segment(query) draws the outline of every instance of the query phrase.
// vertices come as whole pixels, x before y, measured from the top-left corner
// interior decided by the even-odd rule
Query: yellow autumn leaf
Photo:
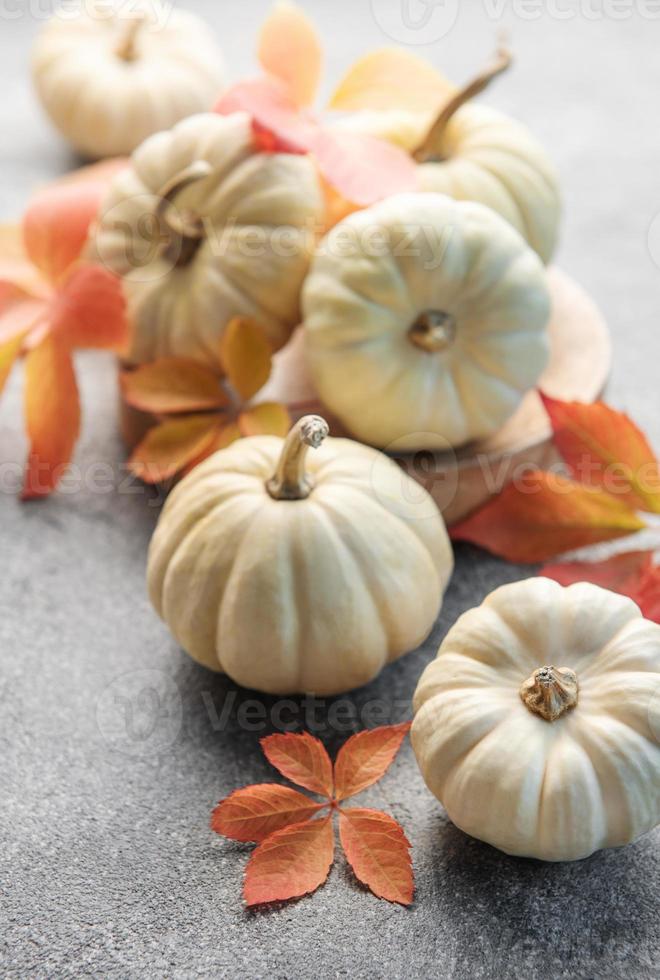
[[[426,61],[407,51],[395,48],[382,48],[369,53],[354,63],[342,80],[330,100],[329,108],[339,110],[403,110],[413,112],[435,112],[450,99],[456,90],[454,85]]]
[[[318,35],[312,23],[298,6],[288,0],[279,0],[269,14],[261,29],[258,45],[258,57],[264,70],[284,82],[295,102],[301,106],[312,104],[315,97],[320,79],[322,63],[322,46]]]
[[[250,436],[266,434],[275,435],[283,437],[288,433],[291,423],[289,412],[284,405],[272,402],[267,402],[255,406],[241,413],[238,420],[238,425],[242,436]]]
[[[272,360],[272,349],[264,331],[256,322],[244,317],[235,317],[228,324],[222,337],[220,349],[220,359],[231,384],[242,399],[247,401],[261,389],[270,376]]]
[[[216,413],[206,413],[182,418],[169,419],[153,427],[135,449],[129,460],[129,469],[146,483],[156,483],[168,479],[201,454],[213,442],[218,430],[219,420]]]
[[[176,357],[164,357],[153,362],[142,365],[133,370],[123,372],[121,379],[122,392],[127,403],[140,410],[157,414],[199,411],[227,406],[229,400],[227,394],[223,389],[219,378],[210,368],[190,358]]]

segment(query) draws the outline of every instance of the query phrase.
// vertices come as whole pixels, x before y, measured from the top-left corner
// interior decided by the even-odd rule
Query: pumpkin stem
[[[463,105],[486,89],[494,79],[507,70],[513,61],[511,53],[504,43],[500,43],[493,63],[481,72],[462,88],[458,90],[442,109],[430,128],[421,144],[413,153],[414,158],[420,163],[437,157],[437,149],[444,131],[451,118]]]
[[[550,722],[554,721],[567,711],[575,706],[578,701],[578,681],[575,672],[568,668],[557,668],[551,665],[538,668],[523,684],[520,689],[520,695],[523,702],[531,712]]]
[[[115,55],[120,59],[126,62],[136,61],[139,55],[137,43],[138,36],[146,22],[145,13],[140,13],[132,16],[122,25],[123,27],[119,40],[115,48]]]
[[[427,353],[435,353],[445,350],[451,346],[454,341],[456,333],[456,323],[453,316],[443,311],[433,310],[427,310],[418,317],[409,329],[408,334],[410,342]]]
[[[200,159],[178,173],[162,188],[158,195],[160,199],[155,211],[158,228],[166,227],[168,233],[167,237],[166,254],[176,266],[183,266],[189,263],[197,250],[204,236],[204,224],[202,218],[190,211],[177,211],[175,207],[176,198],[184,189],[196,182],[209,176],[212,172],[212,166],[207,162]]]
[[[307,498],[313,489],[313,482],[305,470],[305,458],[309,447],[318,448],[329,432],[328,424],[322,417],[314,415],[305,415],[290,430],[285,440],[275,473],[266,483],[266,487],[271,497],[277,500],[299,500]]]

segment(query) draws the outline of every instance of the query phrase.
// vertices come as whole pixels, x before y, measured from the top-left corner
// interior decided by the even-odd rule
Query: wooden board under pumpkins
[[[390,453],[406,472],[429,491],[444,514],[447,523],[454,523],[495,494],[517,473],[532,466],[547,467],[558,460],[552,444],[550,424],[536,391],[530,391],[514,414],[496,434],[483,441],[465,446],[454,452],[396,452],[396,445],[389,447]],[[551,352],[549,362],[538,386],[554,398],[588,402],[596,400],[604,388],[611,367],[611,348],[608,330],[604,318],[586,291],[560,269],[552,266],[548,271],[552,308],[549,330]],[[319,401],[305,362],[303,330],[299,329],[286,347],[275,356],[273,375],[256,399],[281,401],[289,405],[293,420],[308,412],[319,412],[329,421],[332,435],[349,435]],[[127,446],[132,449],[152,423],[151,417],[122,403],[122,432]]]

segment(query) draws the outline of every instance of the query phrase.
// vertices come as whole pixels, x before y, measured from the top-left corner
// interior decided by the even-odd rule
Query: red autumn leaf
[[[164,481],[174,475],[193,459],[200,456],[212,443],[219,429],[219,419],[216,414],[190,415],[185,417],[169,419],[151,428],[133,452],[128,462],[129,469],[146,483],[156,483]]]
[[[660,512],[660,470],[655,454],[644,435],[629,417],[601,402],[589,404],[556,400],[541,392],[541,397],[553,427],[553,440],[574,478],[583,484],[604,489],[626,503],[634,509]]]
[[[660,566],[652,565],[645,570],[640,579],[637,590],[630,596],[639,606],[643,614],[647,619],[660,623]]]
[[[451,529],[451,538],[476,544],[510,561],[525,563],[541,562],[573,549],[621,537],[644,528],[644,522],[620,500],[600,490],[587,488],[559,474],[535,470],[526,473],[524,479],[508,484],[500,494]]]
[[[260,63],[267,73],[278,78],[285,84],[296,104],[301,105],[310,104],[314,99],[320,79],[322,59],[322,48],[317,32],[302,10],[296,5],[286,0],[280,0],[271,11],[262,27],[259,38],[258,53]]]
[[[370,136],[323,126],[309,111],[299,109],[283,85],[272,79],[265,78],[239,83],[226,92],[215,107],[215,111],[224,114],[245,110],[251,117],[263,149],[293,153],[312,153],[321,173],[348,201],[367,206],[396,193],[413,190],[417,187],[416,165],[408,154],[398,147]]]
[[[247,112],[251,117],[258,136],[270,138],[270,144],[263,147],[272,152],[282,152],[298,154],[308,153],[311,140],[318,124],[313,115],[297,106],[284,86],[275,79],[263,78],[256,78],[238,83],[227,90],[221,97],[213,110],[218,113],[227,115],[240,111]]]
[[[336,799],[340,801],[356,794],[381,779],[394,759],[410,727],[410,722],[397,725],[385,726],[360,732],[348,739],[341,748],[335,761],[335,789]]]
[[[322,742],[306,732],[297,734],[288,733],[271,735],[262,739],[260,743],[268,761],[284,776],[302,787],[327,797],[333,796],[333,778],[332,763]]]
[[[29,499],[47,495],[55,488],[71,458],[80,429],[80,408],[78,390],[70,352],[51,335],[47,335],[39,344],[29,351],[25,359],[25,408],[27,431],[31,442],[23,488],[23,499]]]
[[[79,265],[66,279],[52,302],[50,312],[50,329],[64,340],[70,347],[83,348],[97,348],[121,352],[127,340],[128,332],[125,301],[120,280],[107,270],[97,265]]]
[[[234,317],[227,325],[223,333],[220,346],[220,360],[232,386],[243,400],[249,400],[260,390],[270,377],[272,362],[272,348],[264,331],[256,322],[244,317]]]
[[[227,394],[222,387],[218,375],[205,365],[192,359],[180,357],[165,357],[122,373],[121,382],[123,396],[127,403],[140,410],[157,414],[192,412],[225,407],[229,400]]]
[[[211,822],[212,830],[231,839],[247,842],[260,842],[274,832],[292,824],[307,820],[316,814],[325,804],[317,803],[293,789],[276,784],[256,784],[236,791],[219,803],[213,812]]]
[[[593,562],[567,562],[543,565],[538,575],[552,579],[562,585],[567,586],[577,582],[589,582],[622,594],[630,596],[637,589],[643,574],[653,566],[651,554],[642,550],[615,555],[603,561]]]
[[[656,622],[660,621],[660,566],[654,564],[652,556],[649,552],[636,551],[616,555],[604,561],[598,562],[570,562],[544,565],[538,574],[552,579],[565,586],[578,582],[589,582],[630,597],[638,604],[644,616]]]
[[[244,884],[244,897],[248,906],[296,898],[316,890],[327,878],[334,856],[334,836],[330,815],[323,818],[306,821],[289,826],[272,834],[255,849],[247,865]]]
[[[363,808],[352,808],[339,811],[340,839],[347,858],[357,878],[378,897],[405,905],[412,903],[414,886],[412,865],[410,855],[410,845],[400,825],[389,815],[380,811]]]

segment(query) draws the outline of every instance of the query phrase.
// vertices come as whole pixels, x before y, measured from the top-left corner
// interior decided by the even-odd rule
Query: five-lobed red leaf
[[[236,791],[219,803],[213,812],[211,820],[211,829],[217,833],[232,839],[245,842],[261,842],[273,833],[291,824],[301,822],[314,816],[325,804],[317,803],[292,788],[276,784],[255,784]]]
[[[358,793],[381,779],[394,759],[410,727],[410,722],[397,725],[385,726],[359,732],[348,739],[341,748],[335,761],[335,792],[338,802]]]
[[[525,563],[546,561],[564,552],[584,546],[615,539],[644,528],[645,524],[624,502],[599,489],[587,488],[559,474],[535,470],[529,472],[519,481],[508,484],[500,494],[478,510],[451,528],[451,538],[476,544],[510,561]]]
[[[215,107],[215,111],[223,114],[244,111],[251,115],[257,139],[262,148],[271,152],[312,153],[322,175],[346,200],[365,207],[394,194],[417,189],[416,165],[410,156],[397,146],[368,135],[323,125],[308,111],[298,107],[284,86],[275,79],[263,78],[237,84],[226,92]]]
[[[634,509],[660,512],[660,471],[656,456],[643,433],[626,414],[615,410],[602,402],[588,403],[559,401],[539,392],[553,428],[553,439],[572,476],[582,484],[602,488]]]
[[[321,741],[308,733],[304,732],[296,734],[292,733],[273,734],[262,739],[261,745],[267,759],[280,773],[293,782],[303,787],[326,797],[331,797],[333,792],[333,774],[332,763]]]
[[[256,847],[251,856],[246,869],[243,893],[248,906],[292,899],[314,891],[326,880],[334,859],[334,835],[330,815],[291,825],[274,833]]]
[[[410,855],[410,845],[402,829],[396,820],[384,812],[365,808],[351,808],[339,811],[339,827],[341,843],[347,858],[357,878],[377,896],[392,902],[408,905],[412,902],[414,887],[413,873]]]

